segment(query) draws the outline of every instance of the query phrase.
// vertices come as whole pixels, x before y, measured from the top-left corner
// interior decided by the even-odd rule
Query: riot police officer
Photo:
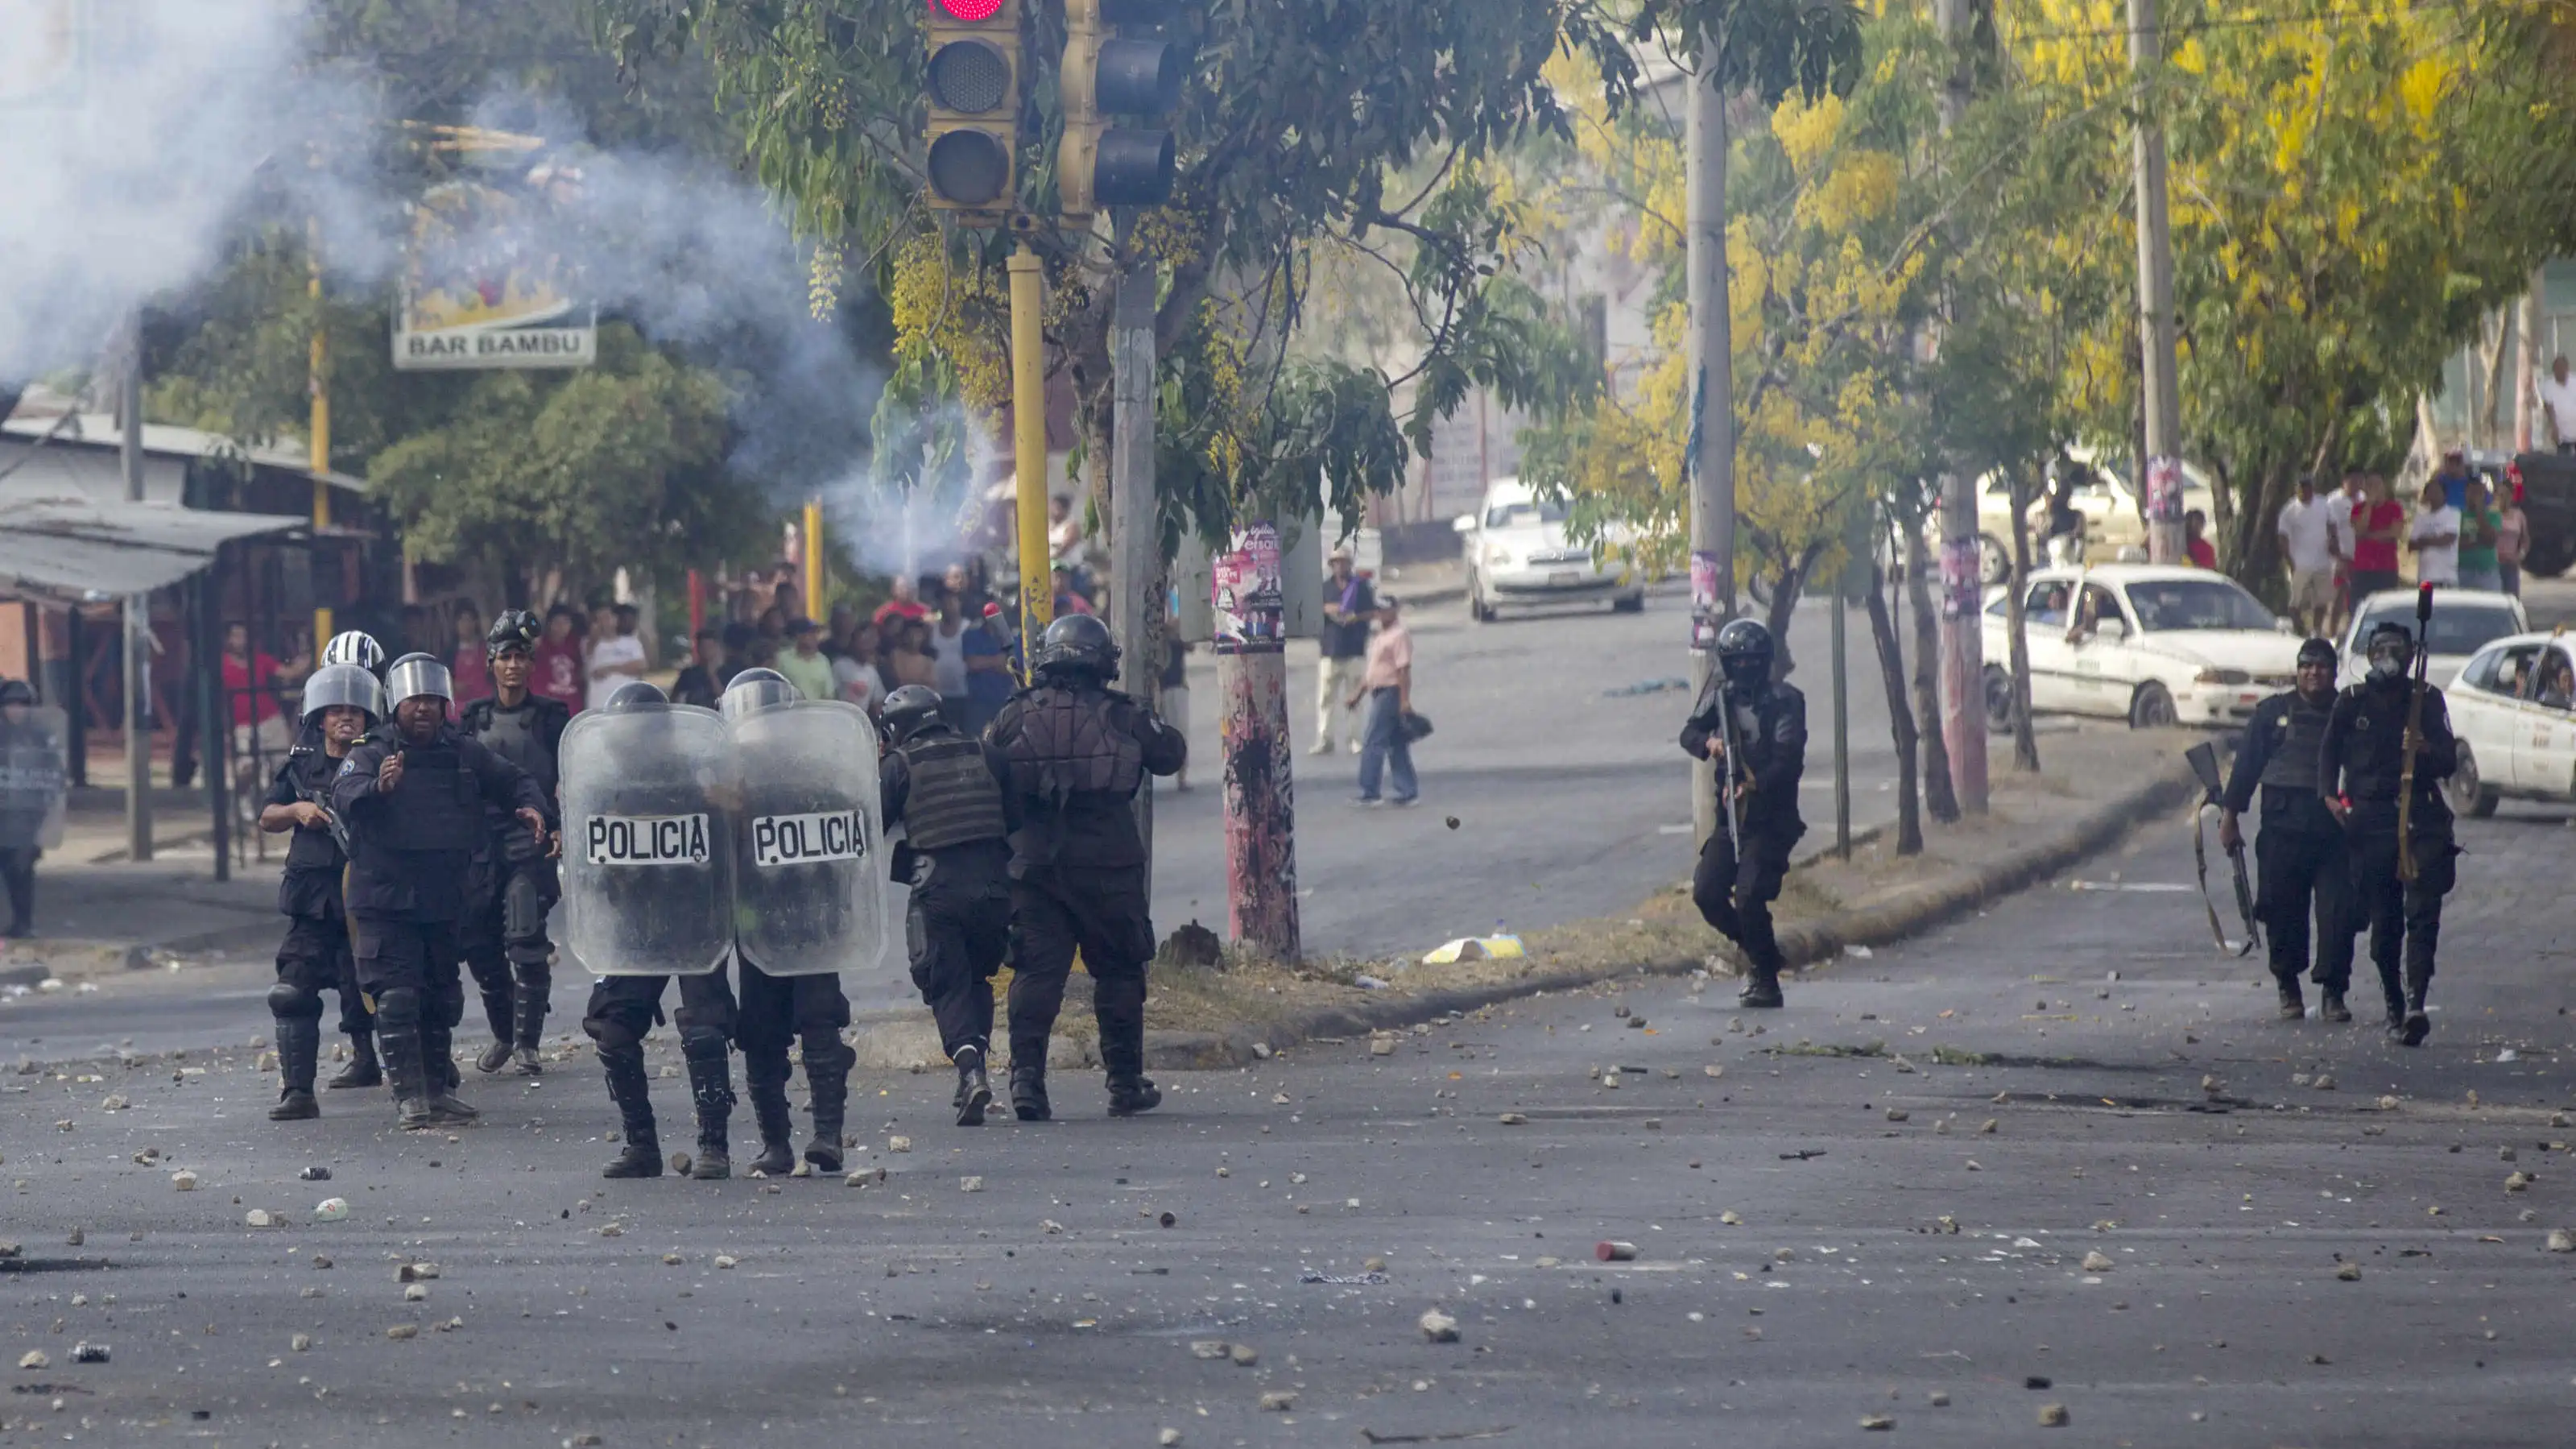
[[[334,635],[325,646],[319,661],[324,666],[344,664],[356,666],[374,675],[381,675],[386,659],[383,648],[372,636],[362,631],[348,630]]]
[[[753,1169],[771,1176],[787,1174],[795,1164],[788,1090],[790,1041],[800,1041],[814,1130],[803,1155],[818,1171],[839,1172],[848,1075],[857,1057],[840,1035],[852,1017],[836,971],[785,969],[794,962],[764,954],[774,942],[782,955],[830,954],[852,931],[848,876],[866,872],[869,893],[875,893],[874,861],[859,862],[865,839],[854,829],[844,841],[800,840],[795,864],[764,857],[760,836],[771,820],[845,820],[852,812],[842,782],[814,776],[781,722],[758,717],[794,705],[801,697],[795,686],[774,670],[754,667],[733,678],[717,706],[734,730],[742,788],[737,868],[739,1001],[735,1038],[745,1058],[745,1083],[763,1145]],[[853,712],[849,722],[864,732],[871,729],[863,714]]]
[[[332,805],[349,836],[345,907],[352,922],[359,982],[375,1002],[382,1061],[406,1129],[471,1119],[478,1113],[456,1097],[451,1031],[463,1010],[457,930],[466,909],[467,872],[485,833],[484,806],[501,805],[539,839],[550,838],[550,803],[531,777],[449,724],[453,687],[448,667],[424,653],[399,658],[387,672],[386,697],[392,702],[393,725],[352,748],[333,780]]]
[[[36,864],[45,846],[59,837],[67,776],[66,725],[59,710],[39,709],[33,690],[23,679],[0,680],[0,883],[5,885],[11,909],[5,936],[19,939],[32,935]]]
[[[494,1040],[477,1061],[478,1070],[493,1074],[515,1059],[519,1073],[540,1073],[539,1049],[550,997],[552,944],[547,937],[547,918],[560,894],[553,854],[520,830],[505,810],[487,809],[487,837],[475,860],[475,879],[460,943],[481,995]],[[534,647],[544,627],[532,613],[514,609],[500,613],[486,636],[487,656],[496,694],[467,704],[459,728],[531,776],[550,801],[555,797],[558,778],[557,749],[571,712],[562,701],[533,694],[528,687]]]
[[[1718,763],[1721,823],[1704,844],[1693,881],[1693,899],[1707,923],[1740,947],[1748,970],[1739,1001],[1747,1008],[1777,1008],[1783,1004],[1779,975],[1785,963],[1775,937],[1770,905],[1782,889],[1794,845],[1805,833],[1798,798],[1807,741],[1805,706],[1802,692],[1772,677],[1775,650],[1771,632],[1757,620],[1737,619],[1722,627],[1715,642],[1718,668],[1679,736],[1684,753]],[[1726,746],[1731,722],[1736,749],[1731,759]],[[1734,825],[1728,825],[1727,793],[1732,793]]]
[[[269,1115],[272,1120],[302,1120],[320,1116],[314,1089],[319,1053],[322,990],[338,993],[341,1029],[352,1039],[353,1066],[331,1085],[360,1085],[362,1075],[381,1081],[374,1054],[374,1024],[359,987],[343,897],[344,850],[340,842],[340,823],[326,802],[341,764],[384,715],[383,690],[374,675],[355,662],[323,665],[305,681],[301,713],[304,737],[282,762],[258,820],[264,833],[292,833],[277,900],[290,926],[277,954],[276,981],[268,1000],[275,1023],[282,1096]]]
[[[2416,755],[2407,823],[2414,879],[2403,879],[2399,841],[2401,786],[2414,701],[2410,672],[2418,643],[2403,625],[2388,621],[2373,629],[2367,644],[2368,676],[2339,694],[2325,726],[2318,785],[2323,804],[2345,825],[2353,917],[2369,926],[2371,956],[2381,978],[2390,1034],[2409,1046],[2420,1045],[2431,1029],[2424,1003],[2435,968],[2442,900],[2457,880],[2453,819],[2439,786],[2457,768],[2457,746],[2440,688],[2425,684],[2413,745]]]
[[[1004,705],[986,734],[1007,762],[1021,823],[1012,831],[1011,896],[1018,945],[1009,1002],[1012,1103],[1021,1121],[1044,1121],[1052,1115],[1045,1084],[1046,1051],[1076,950],[1091,975],[1112,1116],[1132,1115],[1159,1105],[1160,1092],[1142,1072],[1146,965],[1156,948],[1145,889],[1150,865],[1132,815],[1132,798],[1148,774],[1172,776],[1186,764],[1186,739],[1137,701],[1110,689],[1120,654],[1098,618],[1073,614],[1049,625],[1030,661],[1033,683]]]
[[[2297,1021],[2306,1015],[2300,975],[2309,968],[2311,914],[2315,923],[2314,980],[2324,988],[2320,1014],[2331,1022],[2351,1021],[2345,998],[2355,951],[2344,903],[2348,890],[2343,827],[2326,808],[2316,785],[2326,725],[2336,700],[2337,651],[2327,639],[2309,638],[2298,650],[2294,689],[2263,700],[2252,716],[2222,799],[2221,842],[2231,852],[2243,848],[2239,816],[2252,807],[2257,787],[2262,791],[2261,827],[2255,850],[2259,872],[2257,914],[2269,935],[2269,966],[2277,981],[2281,1017]]]
[[[926,686],[897,688],[885,701],[884,721],[894,744],[881,765],[881,800],[889,832],[900,823],[905,839],[894,849],[893,876],[911,884],[906,931],[911,978],[935,1016],[945,1049],[957,1069],[956,1120],[960,1126],[982,1125],[993,1095],[987,1070],[995,1005],[990,981],[1008,951],[1010,919],[1010,835],[1020,824],[1007,758],[990,744],[960,736],[943,718],[941,697]]]
[[[658,1177],[664,1173],[642,1041],[660,1017],[663,992],[674,974],[680,983],[677,1028],[696,1118],[698,1151],[688,1170],[693,1179],[712,1180],[730,1177],[729,1117],[734,1104],[729,1058],[738,1010],[722,964],[732,947],[731,841],[726,818],[705,790],[707,760],[683,733],[687,716],[707,721],[708,755],[721,748],[722,726],[710,712],[674,708],[659,687],[638,681],[618,688],[601,716],[603,728],[618,728],[613,777],[597,794],[608,809],[575,824],[588,829],[612,815],[649,819],[699,816],[709,825],[711,837],[686,849],[696,863],[645,867],[631,886],[603,883],[606,940],[591,942],[582,915],[590,903],[567,886],[567,909],[575,912],[566,938],[576,957],[597,976],[582,1023],[600,1056],[609,1092],[621,1115],[621,1151],[602,1172],[609,1179]],[[576,758],[568,735],[563,786],[568,815],[590,811],[591,788],[575,779]],[[596,861],[596,844],[585,836],[566,848]],[[638,962],[692,968],[658,974],[636,968]],[[593,727],[588,713],[576,721],[575,734]],[[687,889],[657,883],[685,877]]]

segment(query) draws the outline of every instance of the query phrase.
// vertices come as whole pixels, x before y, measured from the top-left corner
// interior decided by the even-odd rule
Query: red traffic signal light
[[[930,0],[933,11],[949,19],[961,22],[976,23],[993,19],[1003,7],[1005,0]]]
[[[934,209],[972,214],[979,223],[995,224],[1010,207],[1020,111],[1019,60],[1019,7],[1016,0],[932,0],[928,19],[926,85],[929,113],[927,164],[929,203]]]

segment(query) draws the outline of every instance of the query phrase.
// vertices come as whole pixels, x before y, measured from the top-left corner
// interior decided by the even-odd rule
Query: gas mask
[[[2374,680],[2384,682],[2397,680],[2405,676],[2412,662],[2412,647],[2404,641],[2386,641],[2373,645],[2369,652],[2369,673]]]

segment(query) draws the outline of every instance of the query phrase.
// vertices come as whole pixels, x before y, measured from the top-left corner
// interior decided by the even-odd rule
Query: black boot
[[[1111,1073],[1108,1078],[1109,1114],[1114,1117],[1132,1116],[1154,1109],[1161,1102],[1161,1094],[1155,1084],[1140,1073]]]
[[[983,1051],[975,1045],[959,1047],[953,1057],[958,1077],[958,1086],[954,1102],[957,1126],[983,1126],[993,1095]],[[1037,1090],[1043,1098],[1042,1082]]]
[[[477,1071],[487,1074],[496,1073],[509,1062],[513,1049],[513,1023],[511,1011],[511,997],[507,991],[483,990],[481,996],[494,1041],[476,1058]]]
[[[1025,1122],[1043,1122],[1051,1120],[1052,1114],[1046,1086],[1044,1060],[1026,1064],[1015,1058],[1009,1077],[1009,1089],[1014,1111],[1018,1120]]]
[[[809,1042],[804,1055],[804,1067],[809,1088],[812,1134],[802,1156],[819,1173],[839,1173],[844,1167],[843,1135],[848,1075],[856,1059],[856,1052],[841,1041],[836,1030],[820,1052]]]
[[[277,1052],[281,1081],[281,1098],[268,1114],[271,1121],[307,1120],[320,1117],[314,1086],[318,1063],[320,1031],[318,1022],[310,1019],[277,1019]]]
[[[602,1046],[599,1050],[611,1098],[621,1115],[621,1152],[603,1171],[603,1177],[613,1179],[660,1177],[664,1171],[641,1044],[627,1047]]]
[[[2279,1015],[2283,1020],[2292,1021],[2305,1020],[2306,1010],[2303,992],[2297,977],[2293,976],[2276,977],[2278,991]]]
[[[384,1078],[376,1053],[374,1032],[370,1031],[350,1032],[351,1062],[325,1084],[327,1089],[357,1089],[383,1086]]]
[[[2425,1006],[2431,975],[2429,968],[2410,961],[2406,971],[2405,1004],[2406,1009],[2401,1028],[2400,1040],[2408,1047],[2420,1046],[2429,1035],[2431,1023]]]
[[[750,1171],[769,1177],[784,1176],[792,1172],[796,1159],[792,1141],[792,1120],[784,1080],[750,1080],[747,1073],[747,1091],[754,1109],[756,1124],[762,1140],[762,1150],[749,1166]]]
[[[379,1032],[382,1068],[397,1106],[399,1125],[406,1130],[423,1130],[436,1123],[430,1103],[431,1088],[418,1028],[379,1016]]]
[[[453,1029],[442,1022],[434,1025],[424,1022],[420,1033],[430,1091],[429,1106],[439,1123],[452,1125],[474,1121],[480,1112],[454,1095],[462,1080],[454,1058]]]
[[[1143,1073],[1143,1036],[1144,982],[1140,979],[1095,982],[1095,1011],[1100,1034],[1100,1050],[1106,1073],[1110,1116],[1125,1117],[1152,1110],[1161,1101],[1161,1093]]]
[[[1785,1006],[1777,967],[1754,967],[1749,969],[1739,996],[1739,1006],[1748,1009],[1776,1009]]]
[[[690,1176],[700,1180],[717,1180],[731,1177],[728,1135],[729,1116],[736,1100],[730,1084],[728,1055],[721,1048],[714,1053],[686,1058],[697,1125],[697,1152]]]
[[[2325,1020],[2336,1023],[2350,1023],[2353,1018],[2342,991],[2329,986],[2324,992],[2320,1013]]]
[[[516,1071],[522,1075],[539,1075],[543,1073],[540,1051],[549,1002],[547,989],[523,980],[516,988],[514,999],[513,1041]]]

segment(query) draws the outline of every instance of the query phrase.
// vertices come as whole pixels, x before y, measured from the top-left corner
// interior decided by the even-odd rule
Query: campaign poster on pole
[[[1284,649],[1285,610],[1280,533],[1273,523],[1251,524],[1233,533],[1233,548],[1213,560],[1214,644],[1218,654],[1272,653]]]

